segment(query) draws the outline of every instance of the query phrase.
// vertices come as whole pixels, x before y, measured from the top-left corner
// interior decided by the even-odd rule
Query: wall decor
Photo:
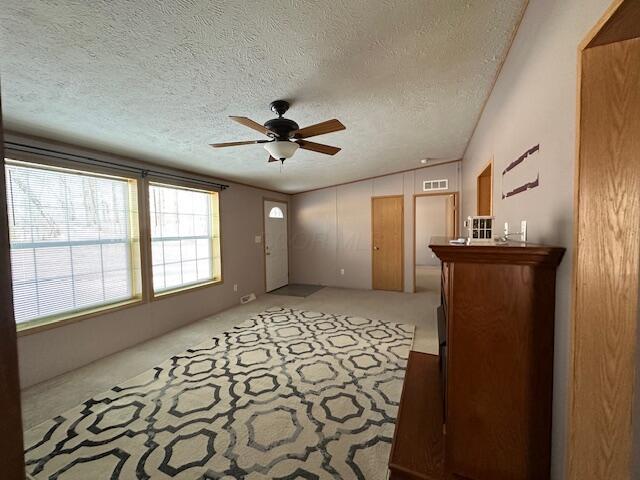
[[[533,170],[529,169],[522,174],[526,177],[521,179],[520,176],[514,175],[516,167],[526,166],[525,161],[535,154],[539,152],[541,145],[537,144],[526,151],[504,169],[502,173],[502,199],[508,198],[540,186],[540,179],[539,168],[535,174],[535,178],[533,178]],[[515,185],[507,188],[505,193],[505,183]],[[514,177],[514,181],[510,182],[511,177]]]

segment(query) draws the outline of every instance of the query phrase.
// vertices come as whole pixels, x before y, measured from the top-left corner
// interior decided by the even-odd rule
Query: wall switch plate
[[[520,229],[521,235],[521,240],[524,242],[528,241],[527,240],[527,222],[526,220],[522,220],[521,223],[521,231]]]
[[[238,285],[236,284],[235,283],[233,287],[235,293],[236,292],[238,291]]]
[[[345,269],[341,268],[343,269],[340,269],[340,275],[344,275],[345,273]]]
[[[256,235],[254,238],[254,240],[256,244],[260,244],[262,239],[261,235]]]

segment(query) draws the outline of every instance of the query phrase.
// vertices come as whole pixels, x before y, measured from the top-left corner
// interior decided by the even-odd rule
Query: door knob
[[[375,250],[379,250],[380,248],[376,246],[374,246],[373,249]]]

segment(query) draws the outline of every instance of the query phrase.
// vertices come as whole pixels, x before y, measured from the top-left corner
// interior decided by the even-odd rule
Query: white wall
[[[253,292],[257,294],[264,293],[264,275],[263,244],[255,244],[254,237],[263,233],[263,197],[287,200],[290,196],[230,183],[230,188],[220,193],[220,205],[223,266],[223,284],[184,293],[114,312],[18,338],[18,346],[21,386],[25,388],[177,328],[238,304],[240,296]],[[9,135],[7,139],[15,141],[22,137]],[[44,147],[50,142],[30,142]],[[238,292],[233,291],[233,284],[238,284]],[[112,156],[111,160],[124,161]],[[66,151],[76,151],[68,147]]]
[[[528,220],[528,236],[530,241],[565,246],[567,250],[557,275],[553,440],[552,479],[564,479],[569,358],[570,282],[572,267],[572,236],[573,184],[575,160],[576,121],[577,51],[579,44],[609,6],[609,0],[531,0],[500,75],[469,145],[463,161],[462,189],[464,193],[462,205],[462,218],[476,211],[476,177],[490,159],[494,156],[494,212],[499,226],[506,220],[513,224],[512,230],[519,230],[519,220]],[[527,149],[539,143],[541,152],[525,167],[530,170],[539,167],[541,186],[512,198],[501,199],[501,171]]]
[[[448,179],[450,192],[458,191],[460,173],[459,163],[429,167],[299,194],[292,195],[291,221],[291,281],[295,283],[316,284],[349,288],[371,289],[371,197],[389,195],[404,195],[404,239],[405,259],[404,263],[405,291],[413,291],[413,194],[422,192],[422,181],[433,179]],[[344,268],[344,275],[339,274]]]
[[[415,212],[416,224],[416,253],[415,264],[421,266],[440,266],[440,261],[428,247],[431,237],[436,236],[446,236],[446,216],[447,212],[446,208],[447,200],[447,196],[426,196],[416,198]]]

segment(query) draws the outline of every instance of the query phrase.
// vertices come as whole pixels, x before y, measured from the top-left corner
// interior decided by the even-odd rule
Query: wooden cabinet
[[[389,465],[392,480],[544,480],[550,477],[551,414],[552,400],[555,288],[556,269],[564,253],[564,248],[520,244],[469,246],[450,245],[446,239],[434,238],[430,246],[442,262],[441,305],[438,310],[439,356],[410,352]]]
[[[556,269],[564,253],[563,248],[519,244],[476,246],[450,245],[446,239],[432,239],[431,248],[442,262],[442,310],[446,341],[439,351],[447,357],[441,360],[445,399],[445,469],[449,475],[455,474],[473,480],[545,480],[550,475],[550,457],[555,290]]]

